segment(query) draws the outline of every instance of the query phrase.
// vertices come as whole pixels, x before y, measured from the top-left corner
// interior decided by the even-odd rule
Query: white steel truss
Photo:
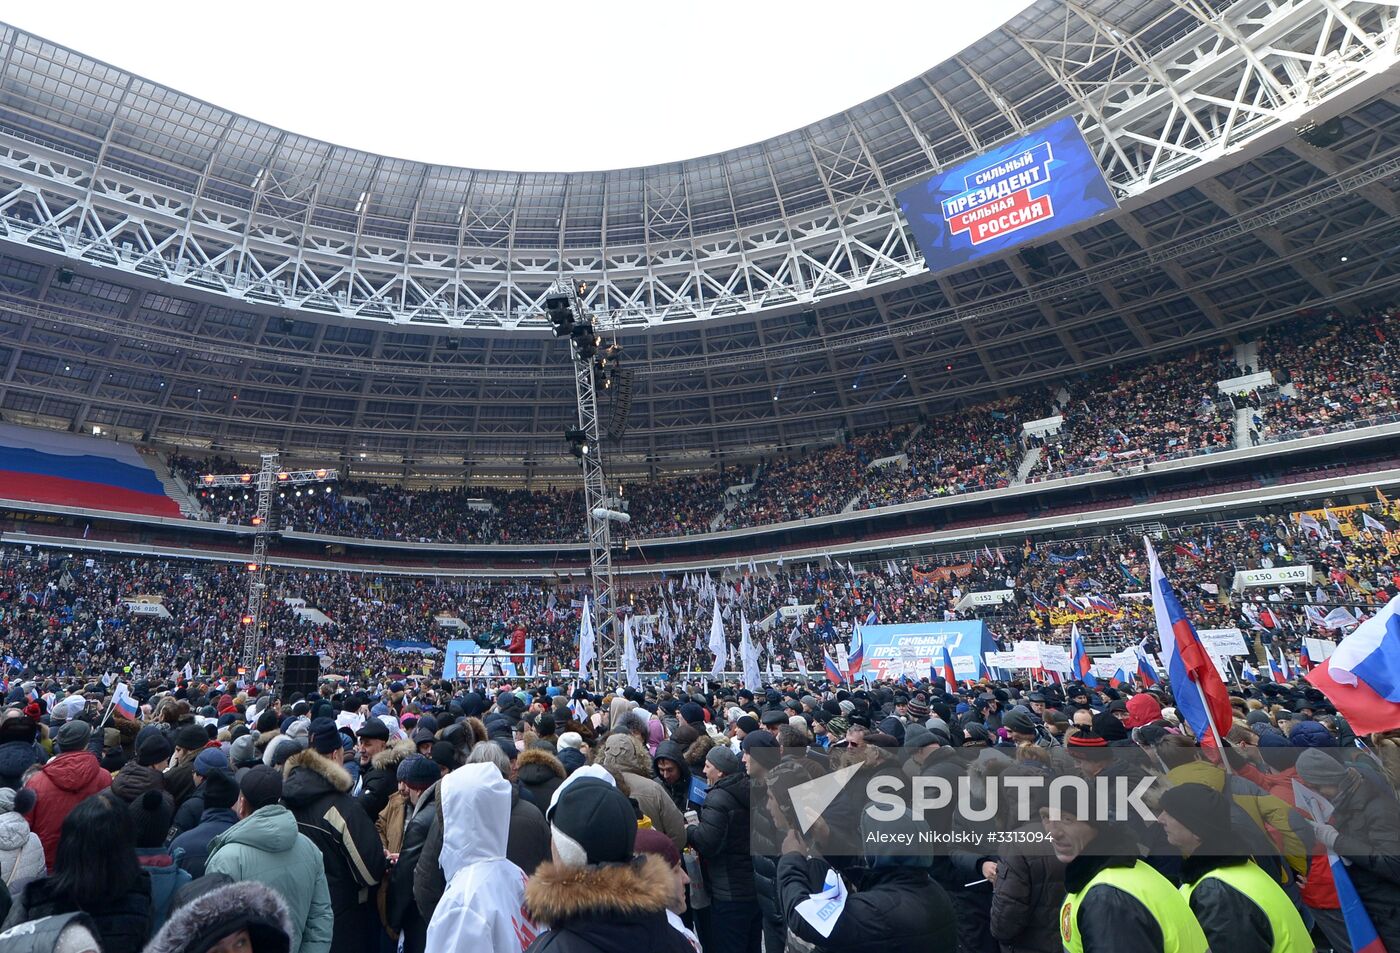
[[[5,88],[34,103],[32,123],[0,121],[0,236],[111,268],[258,303],[391,325],[548,331],[538,314],[540,301],[561,274],[590,277],[589,309],[639,329],[830,299],[919,274],[923,268],[892,195],[900,186],[1053,118],[1076,115],[1111,184],[1126,203],[1284,130],[1294,130],[1343,107],[1350,96],[1393,83],[1400,47],[1395,0],[1146,0],[1042,0],[1002,29],[899,89],[802,130],[720,156],[652,168],[554,176],[444,168],[336,149],[202,105],[10,29],[4,37]],[[94,118],[87,85],[60,76],[58,66],[104,74],[108,109]],[[184,143],[170,146],[155,128],[184,107]]]

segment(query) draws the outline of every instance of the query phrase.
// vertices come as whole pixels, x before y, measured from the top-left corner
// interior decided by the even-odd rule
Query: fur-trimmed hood
[[[516,759],[517,775],[524,783],[539,783],[535,781],[526,781],[524,776],[528,767],[532,775],[539,774],[542,781],[545,774],[552,774],[563,780],[567,776],[567,772],[557,756],[542,748],[526,748]]]
[[[651,770],[650,757],[641,744],[627,732],[611,732],[606,738],[601,746],[595,759],[597,763],[624,772],[649,777]]]
[[[525,887],[525,902],[532,919],[540,925],[555,928],[570,921],[584,918],[627,919],[664,912],[668,897],[668,888],[672,875],[665,861],[659,855],[645,854],[641,860],[630,863],[580,867],[570,867],[551,862],[541,863]]]
[[[301,752],[288,759],[284,767],[284,779],[283,800],[290,806],[308,804],[331,793],[349,793],[353,783],[351,777],[344,767],[309,749]]]
[[[396,772],[399,764],[409,756],[416,753],[416,746],[409,740],[403,739],[394,742],[371,758],[371,767],[378,770]]]
[[[274,890],[256,881],[241,881],[213,889],[174,911],[162,928],[145,948],[144,953],[203,953],[227,935],[240,929],[248,929],[256,950],[288,950],[292,927],[286,904]]]
[[[684,755],[685,759],[694,770],[696,765],[703,765],[705,759],[709,752],[715,745],[714,739],[707,735],[702,735],[690,744],[686,749]]]

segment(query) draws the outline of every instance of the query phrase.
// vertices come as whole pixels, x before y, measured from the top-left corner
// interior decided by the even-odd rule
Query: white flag
[[[624,644],[622,660],[628,686],[640,690],[641,682],[638,672],[638,662],[635,643],[634,627],[629,618],[624,626]]]
[[[759,663],[759,653],[751,638],[750,629],[747,619],[741,616],[741,627],[740,660],[744,684],[750,691],[756,691],[760,688],[761,682]]]
[[[1385,525],[1368,514],[1363,512],[1362,515],[1364,528],[1375,533],[1386,533]]]
[[[581,677],[587,678],[591,666],[596,657],[596,642],[589,602],[589,597],[585,596],[582,612],[582,621],[580,630],[579,659],[578,667]]]
[[[708,646],[715,658],[711,673],[711,678],[719,678],[720,674],[724,669],[727,657],[727,645],[725,639],[718,598],[714,602],[714,606]]]
[[[801,651],[794,651],[793,654],[795,663],[798,671],[801,676],[806,677],[810,674]]]

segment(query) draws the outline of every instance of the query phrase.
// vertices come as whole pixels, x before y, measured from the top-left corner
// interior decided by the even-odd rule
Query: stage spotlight
[[[577,458],[581,459],[591,451],[586,432],[582,429],[575,427],[565,428],[564,436],[569,445],[570,453]]]
[[[596,335],[590,323],[582,323],[574,326],[571,333],[580,360],[591,360],[597,353],[602,341],[601,337]]]
[[[552,327],[556,337],[566,337],[572,332],[574,324],[572,305],[567,295],[559,294],[546,297],[544,304],[546,315]]]

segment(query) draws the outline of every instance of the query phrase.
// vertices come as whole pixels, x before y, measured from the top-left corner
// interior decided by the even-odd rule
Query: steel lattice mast
[[[577,426],[582,438],[578,454],[583,470],[583,497],[589,553],[589,581],[593,597],[590,603],[597,643],[598,673],[619,671],[621,662],[616,627],[610,521],[605,512],[613,508],[607,492],[601,448],[597,403],[595,369],[596,335],[601,329],[586,310],[581,297],[572,282],[560,281],[557,292],[568,297],[575,328],[592,327],[592,334],[581,336],[576,333],[569,340],[576,388]]]
[[[199,477],[200,488],[238,487],[254,488],[257,494],[257,503],[252,522],[255,529],[252,560],[248,563],[249,583],[245,613],[240,620],[243,630],[241,665],[249,674],[255,671],[262,655],[263,615],[267,589],[267,552],[269,540],[278,531],[273,519],[274,506],[279,486],[335,481],[339,473],[330,467],[311,470],[287,471],[279,469],[279,452],[260,453],[260,465],[256,474],[206,474]]]

